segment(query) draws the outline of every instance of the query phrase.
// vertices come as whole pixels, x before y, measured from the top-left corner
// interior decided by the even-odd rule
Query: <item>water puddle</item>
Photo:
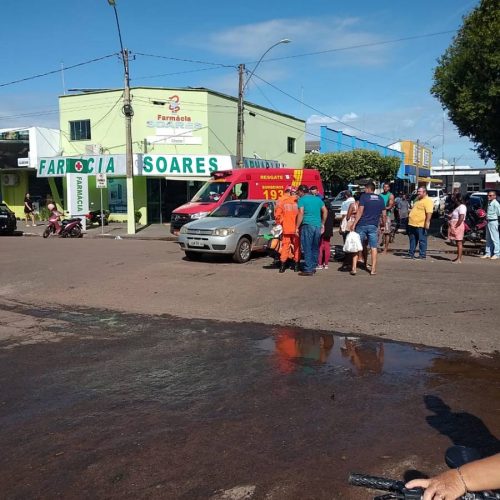
[[[442,356],[438,350],[391,342],[385,342],[364,337],[350,336],[344,336],[287,327],[276,327],[274,334],[255,343],[258,349],[269,353],[271,361],[277,371],[284,374],[289,374],[297,372],[314,372],[320,369],[332,369],[350,370],[355,374],[361,376],[386,373],[391,374],[413,374],[417,371],[427,369],[435,359]]]

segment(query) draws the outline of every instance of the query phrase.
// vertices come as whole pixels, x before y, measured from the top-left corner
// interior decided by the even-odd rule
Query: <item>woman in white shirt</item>
[[[449,229],[449,240],[456,241],[457,249],[457,257],[451,261],[454,263],[462,263],[463,243],[465,227],[465,218],[467,211],[466,205],[464,203],[461,194],[457,194],[454,199],[455,203],[455,208],[450,216]]]

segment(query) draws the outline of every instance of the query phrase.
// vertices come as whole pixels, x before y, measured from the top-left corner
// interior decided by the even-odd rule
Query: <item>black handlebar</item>
[[[421,500],[424,490],[420,488],[409,489],[405,488],[405,482],[391,479],[367,475],[362,474],[350,473],[348,480],[349,484],[355,486],[359,486],[372,489],[384,491],[388,491],[394,494],[385,496],[380,498],[392,498],[406,500]],[[500,493],[484,492],[477,492],[475,493],[468,493],[461,498],[465,500],[500,500]]]

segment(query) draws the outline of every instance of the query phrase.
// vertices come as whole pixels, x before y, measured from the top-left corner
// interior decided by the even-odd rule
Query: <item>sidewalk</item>
[[[95,226],[88,228],[84,233],[85,238],[131,239],[142,240],[151,240],[176,241],[178,238],[170,233],[170,224],[153,224],[145,226],[138,226],[135,235],[127,235],[127,223],[109,223],[109,225],[104,227],[102,232],[101,227]],[[428,252],[437,254],[450,253],[456,253],[455,247],[447,243],[439,236],[430,235],[428,239]],[[18,221],[18,230],[16,234],[26,236],[41,236],[46,226],[46,222],[39,222],[36,227],[28,226],[27,228],[24,221]],[[397,234],[394,242],[390,246],[389,251],[396,254],[401,253],[407,253],[408,249],[408,237],[403,234]],[[483,247],[479,245],[475,246],[467,242],[464,246],[464,255],[477,255],[482,252]],[[332,247],[342,245],[342,240],[336,227],[332,241]]]
[[[95,225],[86,229],[83,233],[85,238],[133,239],[144,240],[153,240],[174,241],[178,238],[170,233],[170,224],[153,224],[145,226],[137,226],[135,235],[127,235],[127,223],[115,223],[113,222],[103,228]],[[36,227],[28,226],[22,221],[17,221],[17,234],[25,236],[42,236],[47,224],[45,221],[38,222]]]

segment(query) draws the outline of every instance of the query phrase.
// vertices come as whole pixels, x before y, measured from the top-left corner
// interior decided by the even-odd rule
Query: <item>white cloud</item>
[[[267,20],[262,22],[231,27],[224,31],[218,31],[208,35],[198,47],[215,53],[240,59],[258,59],[266,49],[281,39],[286,38],[293,40],[291,44],[276,47],[265,59],[273,59],[312,52],[326,51],[321,56],[322,65],[334,65],[379,64],[385,60],[386,46],[369,46],[383,39],[378,35],[363,29],[359,18],[350,17],[346,18],[333,17],[325,18],[317,18],[311,17],[296,19],[292,18]],[[363,46],[346,51],[340,50],[345,48]]]

